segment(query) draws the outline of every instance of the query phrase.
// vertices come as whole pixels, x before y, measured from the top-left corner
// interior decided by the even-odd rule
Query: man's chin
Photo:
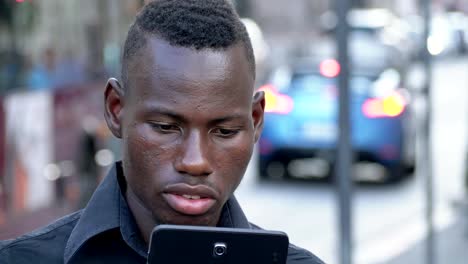
[[[179,225],[183,225],[202,226],[216,226],[218,222],[218,217],[216,217],[212,215],[202,215],[198,216],[190,215],[176,215],[178,216],[173,216],[169,218],[166,218],[166,221],[161,221],[160,224]]]

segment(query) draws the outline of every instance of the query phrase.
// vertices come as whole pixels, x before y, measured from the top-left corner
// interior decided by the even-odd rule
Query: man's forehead
[[[212,49],[208,48],[198,50],[188,47],[173,46],[167,41],[156,36],[147,37],[146,44],[133,59],[130,69],[130,77],[143,77],[154,74],[165,75],[179,75],[188,78],[193,77],[194,79],[202,77],[230,78],[235,76],[254,80],[253,74],[250,69],[242,42],[223,49]]]
[[[218,103],[229,104],[233,106],[240,103],[245,107],[251,103],[253,92],[254,78],[245,55],[242,45],[229,47],[223,50],[216,50],[206,49],[198,50],[170,45],[167,41],[155,38],[149,38],[146,45],[134,59],[128,73],[129,94],[133,94],[131,101],[154,100],[159,102],[167,100],[174,103],[180,103],[184,101],[188,103],[198,102],[200,104],[206,104],[211,101],[218,101]],[[239,99],[236,103],[234,98]]]

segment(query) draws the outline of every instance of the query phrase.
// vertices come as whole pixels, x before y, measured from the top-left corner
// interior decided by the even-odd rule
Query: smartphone
[[[147,263],[152,264],[185,264],[190,263],[215,264],[219,263],[228,264],[255,263],[256,264],[286,264],[289,242],[288,236],[284,232],[248,229],[192,226],[174,225],[159,225],[154,228],[151,235]]]

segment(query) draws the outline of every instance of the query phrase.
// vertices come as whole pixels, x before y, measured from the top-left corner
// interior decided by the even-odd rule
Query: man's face
[[[158,38],[149,38],[146,46],[131,64],[128,73],[128,85],[125,96],[119,96],[109,84],[106,93],[106,117],[113,133],[122,138],[123,156],[123,168],[127,183],[127,199],[132,199],[151,216],[156,223],[200,225],[216,225],[224,204],[240,183],[252,154],[254,144],[260,134],[263,121],[263,111],[264,103],[263,94],[258,94],[253,99],[253,77],[242,45],[235,45],[225,50],[213,50],[207,49],[199,51],[173,46]]]

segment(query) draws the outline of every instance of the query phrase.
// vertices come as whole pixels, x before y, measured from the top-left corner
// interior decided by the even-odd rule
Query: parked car
[[[304,59],[277,68],[270,76],[269,82],[259,88],[266,94],[266,109],[264,130],[259,142],[259,171],[262,178],[281,178],[288,177],[297,178],[326,177],[332,175],[338,138],[338,102],[339,90],[337,84],[337,78],[342,68],[334,58],[324,60]],[[389,181],[402,178],[405,168],[414,168],[414,136],[411,122],[410,99],[408,91],[403,88],[399,72],[393,68],[380,65],[363,64],[354,63],[351,68],[350,81],[350,93],[351,97],[350,116],[352,125],[351,142],[356,154],[356,162],[354,167],[360,171],[356,174],[360,179]]]

